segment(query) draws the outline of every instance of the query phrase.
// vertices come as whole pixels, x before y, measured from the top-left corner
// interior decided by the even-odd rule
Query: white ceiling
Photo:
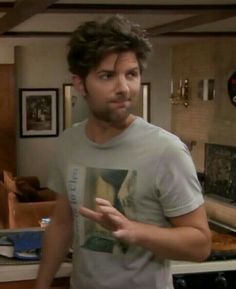
[[[88,20],[92,20],[102,18],[111,15],[111,13],[101,13],[101,10],[96,13],[93,11],[85,13],[58,13],[46,11],[36,14],[26,20],[10,29],[6,32],[11,32],[18,33],[17,36],[10,36],[0,35],[0,43],[20,44],[32,41],[39,38],[39,36],[31,35],[26,38],[22,33],[29,32],[56,32],[63,32],[68,33],[72,31],[82,22]],[[202,32],[206,33],[219,32],[235,32],[234,38],[236,36],[236,0],[199,0],[195,1],[185,0],[180,1],[176,0],[93,0],[60,0],[55,2],[58,4],[110,4],[119,4],[146,5],[150,4],[155,5],[218,5],[225,5],[229,4],[234,5],[232,11],[234,8],[235,14],[228,18],[211,22],[205,24],[188,27],[180,28],[177,32]],[[205,12],[209,13],[209,10],[200,12],[186,11],[179,11],[172,7],[172,11],[163,11],[159,12],[155,11],[149,11],[147,15],[141,11],[137,13],[133,13],[122,10],[129,19],[139,23],[146,28],[156,27],[161,25],[168,24],[174,21],[186,19]],[[0,8],[2,3],[9,3],[16,4],[17,1],[9,0],[0,0]],[[0,11],[0,28],[1,26],[1,18],[9,12],[4,13]],[[168,39],[177,38],[173,36],[169,36]],[[157,36],[167,39],[166,35],[161,36]],[[51,36],[46,38],[50,41]],[[172,32],[176,32],[175,28]],[[190,38],[194,38],[192,34]],[[179,35],[177,39],[181,39]],[[58,35],[59,38],[63,37]],[[53,38],[57,38],[55,35]],[[113,14],[116,13],[114,10]]]

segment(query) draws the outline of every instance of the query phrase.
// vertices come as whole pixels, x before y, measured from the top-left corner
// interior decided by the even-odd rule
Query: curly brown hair
[[[69,50],[67,57],[70,72],[78,75],[83,79],[85,79],[90,71],[94,68],[98,66],[102,59],[110,52],[118,52],[133,51],[136,55],[140,68],[141,73],[146,66],[148,58],[151,52],[151,44],[148,38],[147,38],[145,30],[141,28],[138,24],[133,23],[126,19],[118,15],[109,18],[104,21],[88,21],[81,25],[74,31],[68,44]]]

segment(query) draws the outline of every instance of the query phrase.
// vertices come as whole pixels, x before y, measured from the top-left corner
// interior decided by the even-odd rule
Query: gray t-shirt
[[[174,135],[158,127],[148,123],[138,117],[134,122],[122,133],[104,144],[96,144],[89,140],[85,133],[85,121],[65,131],[60,138],[49,181],[49,187],[59,193],[68,195],[74,215],[75,238],[74,243],[73,270],[71,283],[73,289],[173,289],[172,278],[169,267],[169,261],[160,259],[151,252],[141,247],[125,244],[113,238],[110,232],[98,225],[78,215],[78,209],[81,205],[95,209],[94,199],[98,197],[107,199],[120,211],[129,218],[136,221],[166,227],[171,227],[168,218],[182,215],[192,211],[203,203],[203,199],[200,186],[190,154],[185,145]]]

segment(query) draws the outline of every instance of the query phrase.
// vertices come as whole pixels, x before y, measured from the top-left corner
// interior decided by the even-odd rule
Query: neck
[[[86,133],[89,139],[96,143],[101,144],[106,142],[123,132],[134,120],[135,116],[130,114],[123,122],[117,123],[110,123],[103,121],[97,119],[91,116],[88,120],[86,127]]]

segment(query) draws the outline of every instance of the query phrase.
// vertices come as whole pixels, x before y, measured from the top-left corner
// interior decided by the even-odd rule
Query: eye
[[[131,79],[139,77],[140,74],[138,70],[133,70],[127,73],[128,80],[129,79]]]
[[[112,72],[103,72],[99,74],[99,78],[102,80],[107,80],[111,79],[114,75],[114,73]]]

